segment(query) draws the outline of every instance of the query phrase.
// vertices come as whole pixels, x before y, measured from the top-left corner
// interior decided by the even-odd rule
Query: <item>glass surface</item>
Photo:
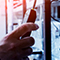
[[[59,13],[60,9],[60,4],[59,6],[60,2],[58,1],[54,1],[53,3],[52,1],[51,8],[51,16],[54,18],[51,18],[51,51],[52,53],[51,54],[52,60],[60,60],[60,21],[59,23],[60,20],[60,16],[59,18],[60,14],[59,16],[60,11]]]

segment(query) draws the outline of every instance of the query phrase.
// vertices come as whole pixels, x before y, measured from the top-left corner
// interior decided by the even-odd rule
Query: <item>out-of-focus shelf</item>
[[[60,6],[60,1],[53,1],[51,4],[52,7],[56,6],[54,7],[59,6]]]

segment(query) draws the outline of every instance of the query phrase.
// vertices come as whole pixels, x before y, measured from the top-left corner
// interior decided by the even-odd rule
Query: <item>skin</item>
[[[14,30],[14,31],[11,32],[12,32],[6,35],[3,39],[0,40],[0,58],[1,58],[1,60],[28,60],[27,56],[29,56],[30,54],[32,54],[33,51],[32,51],[32,48],[30,46],[32,46],[35,42],[33,37],[28,36],[28,37],[25,37],[26,38],[20,39],[20,37],[22,37],[24,34],[30,31],[37,30],[39,28],[38,25],[35,24],[34,23],[26,23],[21,25],[21,26]],[[19,57],[19,59],[18,58]],[[26,57],[26,58],[25,58]],[[24,58],[25,58],[25,59]]]

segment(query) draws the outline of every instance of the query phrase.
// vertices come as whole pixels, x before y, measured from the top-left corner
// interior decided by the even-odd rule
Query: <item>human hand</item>
[[[34,43],[34,39],[31,37],[26,37],[22,39],[19,38],[28,32],[33,30],[37,30],[39,28],[38,25],[37,25],[33,23],[25,23],[27,24],[23,24],[15,30],[11,32],[11,33],[6,35],[0,42],[0,56],[1,60],[9,60],[9,59],[13,60],[15,58],[17,60],[19,59],[17,59],[19,55],[20,59],[21,60],[25,57],[31,54],[32,52],[32,48],[29,46],[32,46]]]

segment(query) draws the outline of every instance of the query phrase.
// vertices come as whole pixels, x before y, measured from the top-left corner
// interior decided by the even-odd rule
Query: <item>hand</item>
[[[38,25],[37,25],[33,23],[25,23],[27,24],[23,24],[15,30],[11,32],[11,33],[6,35],[0,42],[0,56],[1,60],[9,60],[9,59],[13,60],[15,58],[17,60],[18,60],[18,57],[20,57],[20,60],[24,59],[22,58],[25,57],[31,54],[32,52],[32,48],[29,46],[32,46],[34,43],[34,39],[31,37],[26,37],[22,39],[19,38],[21,37],[28,32],[33,30],[37,30],[39,28]]]

